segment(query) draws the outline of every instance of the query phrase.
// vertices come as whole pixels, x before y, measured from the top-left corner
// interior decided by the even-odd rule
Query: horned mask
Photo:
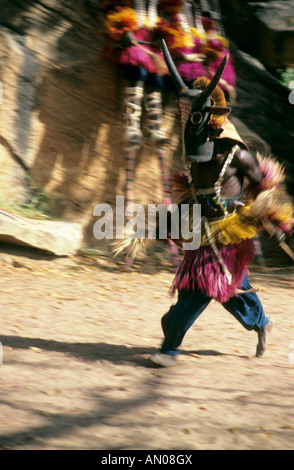
[[[182,79],[177,70],[164,40],[163,41],[163,54],[168,68],[179,94],[179,104],[181,113],[183,141],[184,159],[188,162],[205,162],[211,160],[214,150],[214,141],[222,131],[221,127],[213,129],[210,127],[211,121],[211,116],[225,116],[232,110],[226,106],[225,100],[222,100],[221,106],[215,104],[212,96],[217,86],[228,60],[228,56],[224,57],[213,78],[209,81],[201,80],[206,84],[204,89],[192,89],[188,88]]]

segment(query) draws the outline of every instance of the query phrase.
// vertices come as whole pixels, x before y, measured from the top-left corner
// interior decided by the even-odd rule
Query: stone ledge
[[[46,221],[26,218],[0,209],[0,241],[22,246],[28,246],[46,251],[58,256],[68,256],[75,255],[81,247],[82,240],[83,236],[82,231],[82,227],[80,224],[63,221]]]

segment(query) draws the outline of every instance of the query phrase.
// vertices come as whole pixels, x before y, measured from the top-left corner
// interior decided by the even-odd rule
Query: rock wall
[[[32,1],[1,1],[0,18],[0,70],[3,94],[0,110],[0,160],[2,167],[0,179],[2,197],[24,203],[30,192],[30,185],[36,186],[52,196],[53,215],[81,223],[91,237],[93,221],[93,209],[97,203],[106,202],[114,204],[116,195],[124,195],[125,173],[125,157],[122,147],[122,82],[117,77],[116,69],[100,57],[104,38],[103,19],[96,2],[56,0]],[[137,156],[135,190],[137,201],[143,203],[162,199],[160,167],[156,154],[146,143]],[[176,117],[176,107],[173,96],[165,107],[165,123],[171,142],[166,155],[167,168],[181,166],[181,159],[179,123]]]
[[[293,158],[294,126],[294,119],[293,106],[289,101],[289,94],[290,90],[284,86],[263,67],[261,63],[254,59],[246,53],[242,52],[232,45],[232,52],[238,73],[237,78],[237,101],[232,113],[239,120],[246,125],[250,133],[255,132],[266,144],[263,148],[255,146],[259,152],[266,154],[270,154],[284,163],[286,171],[288,191],[294,195],[294,162]]]
[[[261,2],[257,1],[219,0],[222,12],[225,29],[228,34],[241,50],[257,58],[269,70],[274,73],[287,67],[294,67],[294,4],[293,0],[283,0],[278,1],[270,0]]]
[[[237,102],[232,113],[269,145],[272,154],[285,164],[286,169],[288,190],[294,195],[294,163],[292,153],[294,138],[294,119],[293,106],[289,100],[290,90],[278,80],[281,72],[288,67],[294,68],[294,0],[257,2],[230,0],[220,0],[221,12],[226,33],[230,40],[232,52],[237,73]]]

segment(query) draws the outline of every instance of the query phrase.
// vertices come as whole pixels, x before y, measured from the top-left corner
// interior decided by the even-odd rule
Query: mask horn
[[[203,97],[208,98],[212,93],[216,87],[226,66],[228,59],[229,56],[227,54],[223,59],[216,72],[214,76],[211,80],[207,87],[203,90]]]
[[[184,89],[188,89],[188,88],[182,79],[176,68],[176,67],[172,59],[167,46],[164,40],[162,40],[163,55],[167,66],[170,73],[172,77],[178,91],[183,91]]]

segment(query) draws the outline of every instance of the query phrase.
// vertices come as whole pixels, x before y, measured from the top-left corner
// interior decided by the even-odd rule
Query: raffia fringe
[[[146,246],[146,241],[145,239],[133,238],[135,239],[127,238],[123,239],[125,240],[116,240],[112,243],[111,244],[111,250],[114,257],[115,257],[122,253],[122,252],[126,252],[133,259],[135,259],[139,251],[141,251],[145,250]]]

